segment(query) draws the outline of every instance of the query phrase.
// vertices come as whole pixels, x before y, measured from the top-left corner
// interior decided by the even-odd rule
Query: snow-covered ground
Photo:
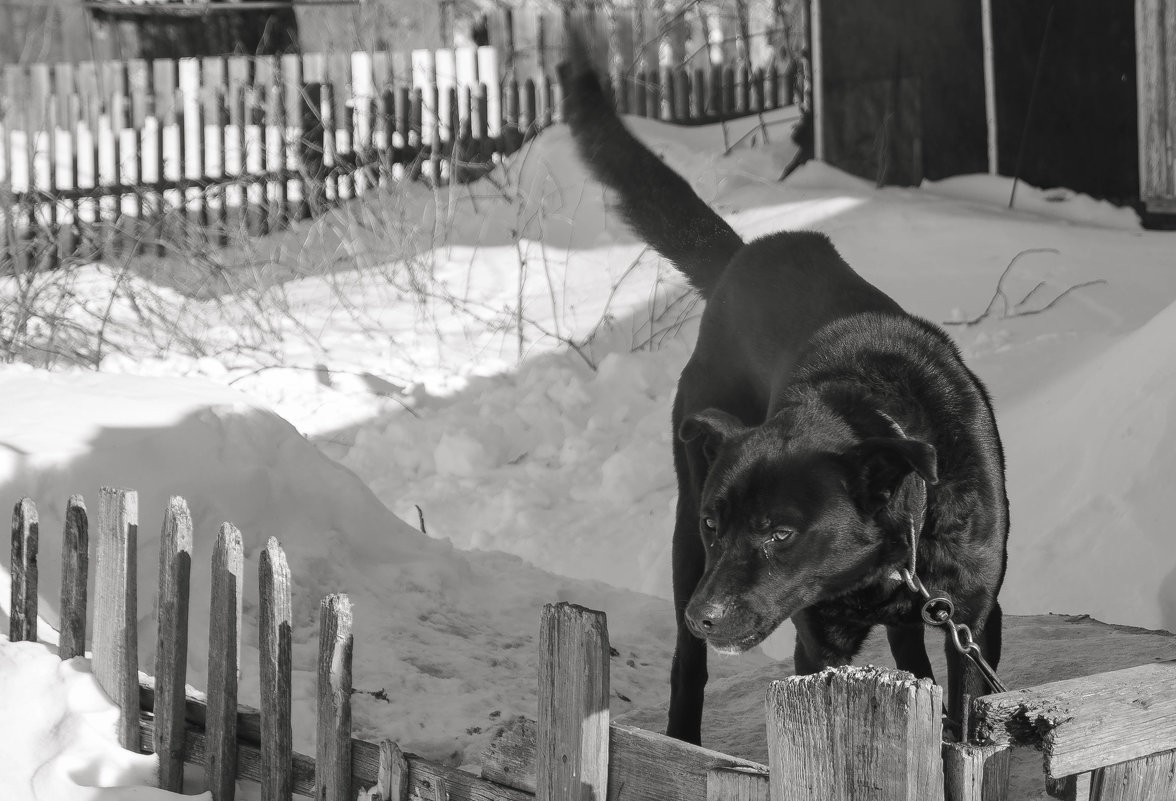
[[[61,319],[106,318],[101,369],[0,367],[0,500],[32,496],[40,508],[42,632],[56,622],[61,516],[69,494],[85,493],[93,519],[99,485],[123,485],[140,491],[140,664],[153,666],[153,581],[159,525],[169,495],[185,496],[196,524],[189,682],[201,688],[206,664],[208,561],[219,522],[230,519],[243,531],[249,571],[269,535],[282,540],[294,575],[295,748],[312,753],[317,604],[329,591],[350,593],[355,611],[355,735],[396,738],[409,751],[459,764],[474,762],[498,720],[534,712],[536,631],[542,603],[570,599],[606,611],[615,648],[613,714],[663,704],[674,632],[669,597],[669,547],[674,485],[669,453],[669,410],[676,378],[691,349],[699,307],[677,276],[625,231],[573,155],[566,130],[557,125],[488,182],[435,194],[417,186],[365,201],[265,241],[237,243],[210,280],[206,255],[90,268],[47,278],[40,296]],[[792,155],[786,110],[725,157],[719,127],[681,129],[637,119],[631,125],[747,238],[787,227],[826,231],[853,266],[915,313],[950,325],[969,362],[992,389],[1008,457],[1013,523],[1004,605],[1009,614],[1086,613],[1109,622],[1176,630],[1176,553],[1163,512],[1176,458],[1176,235],[1141,231],[1133,214],[1064,192],[1017,188],[1018,210],[1005,209],[1010,182],[990,176],[965,176],[916,189],[879,189],[820,164],[808,164],[783,184],[775,180]],[[110,746],[110,721],[80,660],[58,667],[46,646],[0,643],[0,720],[22,719],[20,746],[0,736],[0,782],[7,798],[165,798],[139,789],[92,791],[89,786],[141,785],[151,766]],[[754,654],[714,662],[717,681],[791,655],[791,633],[785,628]],[[257,703],[256,650],[246,647],[241,702]],[[255,641],[256,588],[246,591],[246,644]],[[45,328],[37,343],[74,342]],[[7,613],[7,569],[0,573],[0,605]]]

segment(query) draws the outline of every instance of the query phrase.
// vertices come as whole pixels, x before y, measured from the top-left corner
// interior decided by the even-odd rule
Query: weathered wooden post
[[[316,801],[349,801],[355,797],[351,785],[352,771],[351,707],[353,638],[352,631],[352,607],[348,596],[333,594],[323,599],[320,608],[320,626],[318,664],[316,766]]]
[[[234,801],[237,766],[237,708],[244,566],[242,535],[231,523],[223,523],[213,552],[209,623],[209,653],[207,687],[208,705],[206,723],[205,774],[207,787],[212,793],[214,801]]]
[[[945,792],[945,801],[1007,801],[1010,775],[1011,746],[1007,744],[978,746],[961,743],[943,743],[943,753]]]
[[[260,559],[260,629],[259,634],[261,701],[261,801],[289,801],[293,793],[292,754],[292,607],[290,573],[285,554],[275,537],[270,537]]]
[[[88,520],[83,497],[75,494],[68,501],[65,517],[62,554],[61,609],[59,656],[63,661],[85,654],[85,644],[87,599],[87,583],[89,568],[89,551]]]
[[[137,670],[137,547],[138,499],[136,491],[102,487],[99,499],[99,531],[96,556],[96,581],[94,610],[93,673],[100,685],[121,711],[118,733],[120,746],[138,753],[140,741],[139,712],[139,690]]]
[[[536,801],[602,801],[607,798],[609,745],[610,648],[605,615],[573,604],[545,605],[542,615],[540,633],[537,776]]]
[[[818,674],[794,677],[771,683],[767,703],[770,785],[772,801],[938,801],[943,799],[942,734],[942,690],[928,679],[916,679],[908,673],[869,666],[828,668]]]
[[[38,564],[37,560],[39,529],[38,514],[33,501],[26,497],[17,502],[13,509],[11,548],[11,572],[10,639],[14,641],[37,641],[38,594]]]
[[[172,497],[165,513],[160,542],[157,648],[155,666],[156,685],[154,709],[154,749],[159,759],[159,787],[175,793],[182,792],[184,767],[184,718],[187,654],[189,594],[192,542],[192,519],[186,502],[181,497]]]

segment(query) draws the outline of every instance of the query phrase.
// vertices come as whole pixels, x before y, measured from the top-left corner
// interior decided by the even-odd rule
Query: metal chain
[[[994,692],[1001,693],[1008,691],[994,670],[983,657],[979,644],[973,638],[972,632],[967,625],[955,623],[952,619],[955,611],[954,605],[950,599],[942,595],[932,596],[921,580],[908,567],[899,568],[899,573],[905,585],[923,599],[921,615],[926,624],[945,628],[950,636],[954,648],[962,655],[968,658],[980,672],[987,684]]]

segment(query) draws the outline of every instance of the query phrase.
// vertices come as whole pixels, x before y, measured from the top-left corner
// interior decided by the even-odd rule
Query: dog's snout
[[[692,616],[697,627],[706,632],[713,630],[721,622],[728,612],[728,605],[720,602],[708,602],[698,606]]]

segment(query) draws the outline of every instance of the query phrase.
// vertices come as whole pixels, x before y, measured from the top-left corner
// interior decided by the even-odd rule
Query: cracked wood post
[[[536,801],[603,801],[607,798],[609,737],[610,649],[605,615],[573,604],[546,604],[542,613],[540,632],[537,777]]]
[[[120,746],[138,754],[140,741],[139,716],[139,693],[137,667],[137,548],[138,502],[137,491],[104,487],[100,489],[98,538],[96,554],[93,653],[92,670],[97,681],[120,710],[120,719],[117,730]]]
[[[978,746],[961,743],[943,743],[943,758],[946,801],[1008,801],[1012,746],[1007,744]]]
[[[320,625],[318,663],[316,764],[316,801],[349,801],[355,797],[351,787],[352,771],[351,709],[353,636],[352,631],[352,607],[348,595],[331,594],[322,600],[320,608]]]
[[[238,759],[237,736],[237,708],[244,567],[242,536],[238,529],[228,522],[221,525],[213,554],[210,597],[205,766],[206,786],[212,793],[214,801],[234,801]]]
[[[944,791],[942,757],[942,690],[927,679],[916,679],[908,673],[869,666],[828,668],[820,673],[771,682],[767,703],[769,760],[771,797],[775,801],[941,801]]]
[[[59,658],[67,660],[77,656],[84,656],[87,613],[87,585],[89,566],[88,518],[84,501],[81,495],[74,495],[69,498],[65,515],[62,556],[61,601],[61,630],[59,644]]]
[[[270,537],[260,557],[260,619],[259,643],[261,698],[261,801],[289,801],[293,792],[292,759],[291,681],[292,667],[292,609],[290,575],[286,557],[276,538]]]
[[[37,561],[39,526],[37,510],[32,500],[26,497],[15,503],[12,519],[11,555],[10,638],[13,642],[22,641],[37,642],[38,586],[38,566]]]
[[[192,541],[192,520],[186,501],[178,496],[170,499],[164,518],[160,541],[159,590],[157,624],[157,645],[155,665],[156,688],[154,708],[154,749],[159,759],[159,788],[178,793],[182,791],[184,774],[184,748],[188,620]]]

